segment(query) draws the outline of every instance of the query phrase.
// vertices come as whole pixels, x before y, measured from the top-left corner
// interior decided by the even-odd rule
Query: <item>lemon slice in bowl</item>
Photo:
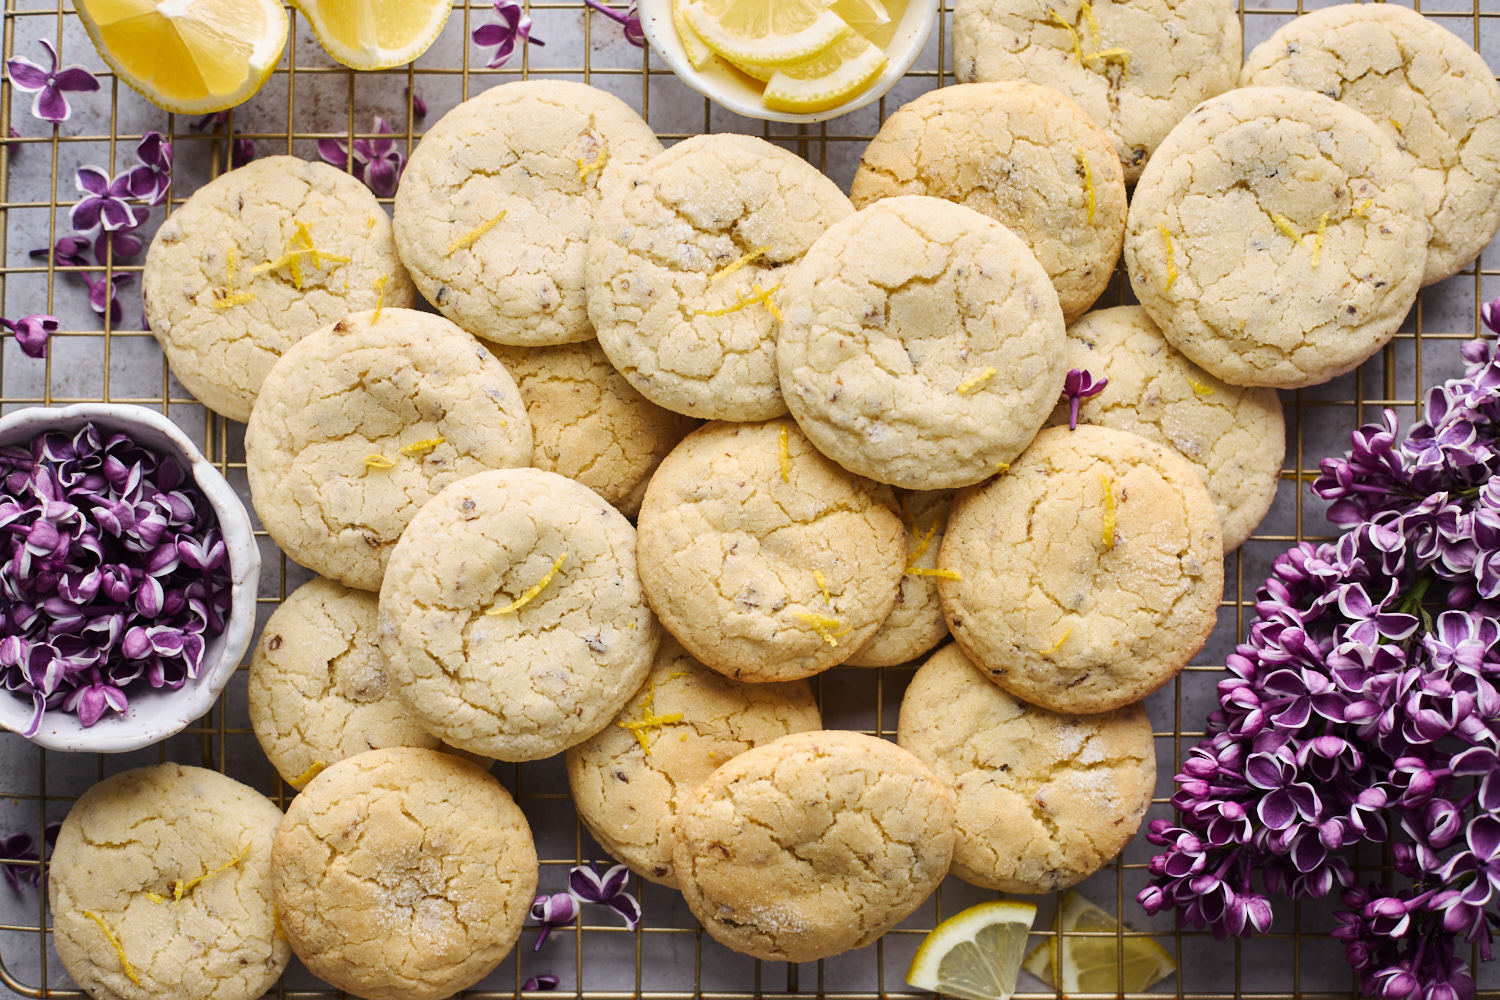
[[[906,974],[906,982],[915,987],[971,1000],[1007,1000],[1014,992],[1028,933],[1036,913],[1036,905],[1010,900],[1000,900],[970,907],[940,924],[922,941]]]
[[[1116,936],[1120,925],[1118,921],[1075,890],[1065,893],[1054,927],[1062,930],[1061,962],[1058,961],[1059,944],[1056,937],[1037,945],[1027,956],[1023,968],[1065,994],[1088,993],[1114,993],[1122,987],[1126,993],[1142,993],[1177,970],[1170,954],[1153,939],[1142,937],[1124,937],[1123,944]],[[1077,932],[1103,933],[1110,936],[1069,936]],[[1123,952],[1123,981],[1120,974],[1118,960]]]
[[[695,70],[703,70],[714,60],[715,54],[688,23],[684,15],[684,11],[690,0],[672,0],[673,24],[682,42],[690,64]]]
[[[813,113],[838,106],[869,85],[886,67],[887,59],[882,51],[860,35],[850,34],[822,54],[790,66],[780,66],[768,82],[762,99],[769,109],[798,113]]]
[[[734,63],[759,66],[782,66],[807,60],[824,52],[852,33],[852,29],[817,0],[696,0],[683,10],[687,23],[713,51]]]
[[[223,110],[242,103],[262,87],[279,61],[288,36],[288,16],[277,0],[78,0],[74,5],[100,56],[124,82],[155,104],[170,112],[195,115]]]
[[[439,35],[452,9],[451,0],[291,0],[292,4],[306,16],[322,46],[334,59],[356,70],[380,70],[410,63],[427,50]]]
[[[855,31],[866,36],[878,28],[889,24],[891,19],[887,10],[881,0],[834,0],[830,9]]]

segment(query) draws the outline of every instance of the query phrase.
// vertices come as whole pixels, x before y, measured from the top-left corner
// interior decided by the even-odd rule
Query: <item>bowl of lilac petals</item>
[[[207,713],[240,662],[253,635],[260,559],[248,514],[233,489],[171,420],[142,406],[86,404],[60,408],[27,408],[0,418],[0,685],[0,725],[48,749],[121,753],[161,741]]]

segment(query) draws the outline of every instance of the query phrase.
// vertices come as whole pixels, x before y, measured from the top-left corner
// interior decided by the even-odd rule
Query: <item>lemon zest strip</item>
[[[1387,121],[1395,130],[1399,135],[1403,135],[1403,129],[1399,122],[1392,118],[1388,118]]]
[[[1083,17],[1087,22],[1091,31],[1095,45],[1098,45],[1101,37],[1100,28],[1092,10],[1092,7],[1088,0],[1083,0],[1081,7],[1081,12]]]
[[[226,863],[191,880],[185,882],[177,881],[173,883],[173,898],[174,902],[180,901],[185,894],[212,876],[237,865],[247,857],[252,846],[247,844],[238,855]]]
[[[388,469],[393,468],[397,463],[377,453],[372,453],[364,457],[363,461],[366,467],[378,469]]]
[[[999,462],[995,464],[997,465],[998,473],[1002,474],[1008,471],[1011,467],[1009,463],[1003,462]]]
[[[1196,395],[1206,397],[1214,394],[1214,390],[1212,386],[1197,381],[1187,374],[1186,379]]]
[[[1084,177],[1087,209],[1087,221],[1091,226],[1094,222],[1096,211],[1096,192],[1093,180],[1091,165],[1084,152],[1080,146],[1076,153],[1077,158],[1082,168]]]
[[[1366,216],[1366,212],[1369,207],[1373,203],[1373,199],[1366,199],[1351,211],[1353,214],[1362,218]]]
[[[252,268],[250,273],[254,275],[287,267],[293,278],[294,285],[299,291],[303,289],[303,275],[301,264],[304,257],[311,256],[313,266],[320,269],[325,261],[331,263],[350,263],[350,256],[331,254],[316,249],[310,231],[304,222],[297,220],[295,233],[289,242],[290,249],[280,257]]]
[[[542,577],[540,581],[523,593],[520,598],[503,607],[486,609],[485,615],[494,616],[515,612],[535,598],[553,579],[566,560],[568,553],[564,552],[557,559],[550,570]]]
[[[789,435],[787,428],[782,426],[779,433],[780,474],[783,482],[790,482]]]
[[[1082,57],[1080,61],[1085,63],[1098,60],[1109,61],[1116,61],[1120,64],[1122,72],[1121,77],[1122,81],[1127,77],[1130,57],[1130,52],[1127,48],[1117,47],[1096,51]]]
[[[685,713],[679,712],[662,715],[655,714],[653,707],[655,683],[648,685],[646,696],[642,704],[642,719],[617,722],[617,726],[632,733],[646,755],[650,755],[651,749],[647,734],[651,730],[658,729],[663,726],[682,722]],[[684,732],[683,739],[687,736]]]
[[[1044,651],[1044,655],[1049,655],[1058,651],[1073,631],[1073,627],[1069,627],[1055,645]]]
[[[1174,252],[1170,232],[1163,222],[1158,226],[1165,243],[1166,253],[1166,269],[1167,277],[1164,292],[1170,290],[1178,274],[1174,259]]]
[[[321,760],[315,760],[306,770],[294,778],[289,783],[295,788],[300,789],[321,773],[327,766],[325,762]]]
[[[246,291],[230,292],[226,289],[222,290],[216,289],[209,303],[212,308],[219,309],[227,309],[251,301],[256,297],[255,293]],[[221,290],[223,294],[219,294]]]
[[[751,263],[769,251],[770,246],[759,246],[713,274],[710,278],[710,283],[716,282]]]
[[[83,915],[93,921],[99,928],[116,953],[125,974],[137,986],[142,985],[138,975],[126,956],[123,946],[120,941],[99,916],[92,911],[83,911]]]
[[[236,277],[238,266],[238,257],[237,246],[231,243],[227,250],[226,257],[226,285],[233,286]]]
[[[373,284],[378,293],[376,304],[371,321],[371,325],[378,323],[382,313],[384,300],[386,294],[387,286],[391,277],[390,275],[384,275]]]
[[[1099,476],[1104,493],[1104,508],[1102,539],[1106,550],[1112,549],[1115,542],[1116,507],[1112,489],[1112,485],[1107,475],[1101,472]]]
[[[935,577],[958,581],[962,581],[962,576],[956,571],[951,570],[908,567],[905,571],[907,575]]]
[[[818,614],[798,611],[793,614],[806,623],[831,647],[837,647],[837,637],[852,631],[852,627],[831,633],[831,629],[838,628],[841,623],[838,619]]]
[[[1074,27],[1060,16],[1055,10],[1048,8],[1048,14],[1053,21],[1067,31],[1070,35],[1075,56],[1082,65],[1084,58],[1078,33]]]
[[[826,578],[821,570],[813,570],[813,576],[821,591],[825,605],[832,607],[831,599],[828,588]]]
[[[156,904],[160,904],[166,902],[165,897],[153,892],[147,892],[143,895],[150,901]]]
[[[958,394],[963,395],[980,387],[996,375],[998,371],[993,367],[987,367],[983,372],[961,383],[956,390]]]
[[[1302,235],[1291,222],[1289,219],[1279,213],[1275,213],[1271,217],[1274,224],[1280,231],[1295,243],[1302,240]]]
[[[425,452],[430,450],[445,442],[445,438],[440,436],[434,438],[421,440],[404,446],[399,449],[400,453],[406,455],[413,455]]]
[[[1325,211],[1320,217],[1314,240],[1310,263],[1312,267],[1317,267],[1319,263],[1325,232],[1329,219],[1330,213]]]
[[[286,942],[287,938],[279,916],[279,910],[273,903],[273,928],[278,938]]]
[[[579,182],[586,182],[590,174],[602,170],[608,157],[607,146],[601,145],[596,159],[591,163],[586,162],[586,157],[577,157],[578,174],[577,178]]]
[[[452,242],[447,249],[447,254],[450,255],[458,250],[470,247],[501,221],[505,218],[507,211],[503,210],[496,215],[482,223],[472,230]]]
[[[736,303],[718,310],[694,310],[693,314],[711,317],[721,317],[741,310],[748,306],[756,304],[764,304],[774,317],[778,320],[782,319],[780,312],[771,301],[771,297],[781,286],[779,282],[768,289],[764,288],[757,283],[752,284],[752,294],[747,297],[742,290],[736,290]]]
[[[920,538],[915,548],[909,556],[905,573],[912,573],[916,562],[925,554],[940,524],[940,520],[935,518],[933,523]],[[913,524],[912,533],[917,534]]]

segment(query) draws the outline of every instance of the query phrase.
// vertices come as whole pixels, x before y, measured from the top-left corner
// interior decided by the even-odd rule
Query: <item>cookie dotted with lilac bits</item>
[[[291,947],[313,975],[364,1000],[441,1000],[480,981],[511,951],[519,937],[538,883],[537,857],[528,821],[505,789],[479,766],[443,753],[418,748],[386,748],[347,758],[324,771],[296,796],[275,836],[272,858],[277,912]]]
[[[247,421],[257,395],[279,357],[305,335],[333,323],[348,313],[377,307],[409,307],[416,302],[416,291],[397,255],[389,216],[365,186],[343,171],[287,155],[260,159],[220,176],[194,193],[159,229],[148,251],[141,280],[147,322],[179,382],[207,407],[235,421]]]
[[[581,742],[607,725],[645,681],[661,636],[636,571],[636,531],[622,515],[583,484],[535,468],[483,472],[454,483],[421,509],[395,549],[379,598],[381,648],[394,689],[428,731],[455,747],[507,761],[540,760]]]
[[[852,732],[822,731],[787,736],[744,752],[723,765],[685,799],[679,810],[674,856],[679,882],[691,912],[717,941],[737,951],[768,961],[808,962],[858,948],[875,940],[917,908],[947,873],[955,839],[954,793],[924,763],[892,742]]]
[[[1322,95],[1284,86],[1235,90],[1201,104],[1169,134],[1138,183],[1129,210],[1124,256],[1134,292],[1170,343],[1206,371],[1231,384],[1295,388],[1318,384],[1355,368],[1394,336],[1417,296],[1427,254],[1428,222],[1411,182],[1412,172],[1387,134],[1362,113]]]
[[[277,544],[297,562],[353,588],[378,591],[393,546],[419,508],[450,483],[485,469],[526,466],[532,455],[532,429],[519,393],[507,370],[478,341],[442,317],[403,308],[351,315],[301,341],[280,360],[252,414],[245,436],[248,481],[256,511]]]
[[[1224,585],[1219,519],[1198,471],[1178,454],[1137,436],[1100,427],[1044,429],[1014,468],[984,486],[962,491],[955,500],[939,561],[938,587],[949,629],[967,656],[997,684],[1019,698],[1058,713],[1106,712],[1140,700],[1176,675],[1205,643],[1215,624]]]
[[[412,153],[395,198],[395,243],[418,289],[442,313],[474,335],[503,344],[530,346],[586,341],[595,337],[586,308],[584,259],[593,219],[615,177],[663,151],[652,130],[628,105],[608,93],[577,82],[532,80],[496,86],[455,107],[432,127]]]
[[[815,447],[851,472],[901,488],[927,490],[967,486],[989,477],[1023,451],[1052,409],[1064,381],[1064,320],[1052,282],[1027,246],[1003,225],[965,206],[928,196],[905,195],[882,199],[832,227],[817,240],[777,296],[784,315],[777,346],[778,367],[789,411]]]
[[[283,816],[275,804],[258,792],[215,771],[169,763],[117,773],[94,785],[77,800],[60,828],[47,879],[54,945],[69,975],[95,1000],[256,1000],[273,987],[292,956],[288,944],[278,933],[273,897],[273,839]]]

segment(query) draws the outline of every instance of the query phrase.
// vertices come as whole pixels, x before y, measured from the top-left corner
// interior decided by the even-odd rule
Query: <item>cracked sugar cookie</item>
[[[248,481],[256,512],[272,538],[295,561],[353,588],[378,591],[393,546],[419,508],[451,482],[486,469],[525,466],[532,460],[532,429],[519,393],[506,368],[475,339],[440,317],[403,308],[351,315],[303,339],[278,362],[252,414],[245,438]]]
[[[1202,104],[1170,133],[1136,187],[1129,211],[1124,255],[1134,292],[1170,343],[1207,371],[1230,384],[1295,388],[1318,384],[1353,369],[1391,339],[1413,304],[1422,278],[1429,228],[1411,182],[1411,170],[1385,133],[1361,113],[1322,95],[1286,87],[1239,89]]]
[[[712,423],[688,435],[663,462],[649,484],[639,519],[639,568],[645,592],[665,628],[699,661],[730,678],[754,682],[794,680],[842,663],[874,635],[893,607],[906,558],[904,531],[890,489],[850,474],[815,450],[788,417],[755,424]]]
[[[1500,228],[1500,88],[1483,57],[1457,36],[1412,10],[1391,4],[1342,4],[1308,13],[1286,24],[1249,54],[1240,76],[1241,87],[1286,85],[1321,93],[1365,114],[1392,140],[1410,169],[1420,205],[1431,226],[1422,284],[1437,282],[1469,265]]]
[[[876,633],[844,662],[848,666],[871,667],[892,666],[910,662],[936,647],[948,634],[936,587],[937,564],[954,490],[916,491],[896,490],[895,495],[906,533],[907,549],[906,565],[898,586],[895,605]]]
[[[852,732],[822,731],[787,736],[747,751],[727,762],[687,797],[680,808],[674,854],[679,881],[690,910],[716,940],[730,948],[766,961],[809,962],[868,945],[917,908],[946,874],[954,847],[954,794],[923,762],[891,742]]]
[[[256,1000],[275,984],[291,957],[291,948],[277,933],[272,888],[272,841],[283,815],[276,805],[258,792],[215,771],[168,763],[121,772],[96,784],[75,802],[58,834],[47,878],[54,946],[68,973],[95,1000]]]
[[[746,421],[769,419],[785,413],[775,360],[779,313],[774,297],[791,268],[830,225],[854,213],[850,202],[833,182],[801,158],[760,138],[718,133],[691,137],[622,177],[626,182],[615,197],[606,198],[590,241],[588,261],[588,310],[601,344],[617,368],[648,398],[667,409],[701,418]]]
[[[1139,704],[1093,715],[1062,715],[1029,705],[990,682],[952,643],[933,655],[916,673],[901,702],[898,741],[952,787],[956,798],[956,838],[951,873],[978,886],[1014,893],[1043,894],[1074,885],[1114,858],[1134,836],[1151,802],[1156,776],[1153,732],[1145,711]]]
[[[785,316],[778,339],[777,360],[784,394],[791,413],[816,448],[852,472],[902,488],[928,490],[966,486],[986,479],[1024,450],[1055,404],[1065,373],[1064,322],[1050,278],[1024,243],[1001,224],[969,208],[925,195],[884,198],[828,230],[811,248],[777,295]]]
[[[531,421],[534,441],[531,466],[570,477],[588,486],[628,517],[636,516],[649,478],[664,457],[698,422],[657,406],[645,398],[613,367],[597,341],[578,344],[523,348],[486,344],[515,380]]]
[[[536,888],[538,863],[528,822],[504,788],[479,766],[433,750],[389,747],[349,758],[326,769],[294,799],[275,837],[273,863],[276,904],[287,939],[310,973],[364,1000],[439,1000],[471,986],[490,972],[516,945]]]
[[[373,593],[349,589],[331,580],[316,578],[289,595],[267,620],[254,652],[248,679],[248,707],[251,725],[263,751],[286,783],[299,789],[328,766],[360,752],[394,746],[446,749],[440,740],[428,733],[390,690],[378,644],[377,598]]]
[[[585,341],[594,338],[585,303],[584,258],[592,220],[601,207],[602,190],[616,175],[663,151],[648,125],[620,99],[583,83],[534,79],[493,87],[455,107],[430,128],[412,154],[395,197],[395,244],[418,289],[443,314],[474,335],[503,344],[531,346]]]
[[[379,599],[381,646],[395,690],[429,732],[456,747],[506,761],[539,760],[583,741],[605,727],[640,687],[649,670],[661,636],[636,572],[636,532],[625,517],[585,486],[556,474],[530,468],[485,472],[454,483],[422,508],[396,547]]]
[[[860,209],[884,197],[913,194],[930,195],[969,207],[1009,227],[1032,251],[1054,285],[1066,322],[1076,319],[1097,299],[1110,280],[1123,243],[1127,201],[1120,161],[1109,138],[1076,103],[1055,90],[1023,82],[963,84],[925,93],[890,115],[866,149],[851,187],[851,200]]]
[[[1164,136],[1200,102],[1235,87],[1241,62],[1241,28],[1236,4],[1230,0],[1052,0],[959,0],[953,13],[954,75],[960,83],[1025,80],[1060,91],[1081,105],[1112,140],[1129,183],[1134,183]]]
[[[256,397],[277,359],[306,334],[333,323],[352,311],[413,305],[417,294],[396,253],[390,218],[369,189],[342,170],[290,156],[272,156],[225,173],[199,189],[161,225],[148,251],[141,280],[147,322],[180,383],[207,407],[235,421],[247,421]]]
[[[580,820],[607,851],[646,880],[678,888],[672,856],[674,822],[679,802],[723,763],[747,749],[792,733],[821,729],[821,717],[808,682],[749,684],[730,680],[698,663],[669,635],[663,641],[645,685],[610,724],[587,741],[566,751],[569,784]]]
[[[1285,426],[1281,403],[1274,389],[1232,386],[1212,377],[1175,350],[1140,306],[1124,306],[1092,312],[1068,328],[1070,366],[1110,379],[1103,392],[1080,401],[1077,421],[1132,433],[1174,449],[1195,466],[1208,489],[1220,519],[1225,554],[1239,547],[1252,533],[1274,502],[1285,451]],[[1048,426],[1066,426],[1070,416],[1066,399],[1053,412]]]
[[[1138,701],[1175,676],[1204,643],[1213,629],[1223,588],[1222,542],[1214,505],[1196,469],[1177,453],[1132,434],[1100,427],[1044,429],[1014,467],[988,484],[958,494],[939,559],[938,588],[950,631],[967,656],[1010,694],[1055,712],[1102,713]]]

